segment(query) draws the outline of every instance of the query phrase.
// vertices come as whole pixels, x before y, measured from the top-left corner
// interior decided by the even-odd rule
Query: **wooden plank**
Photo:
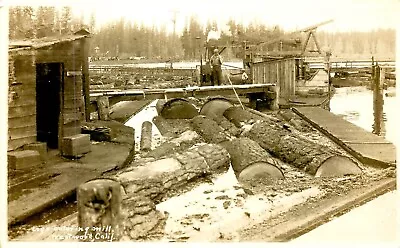
[[[265,238],[262,242],[286,242],[298,237],[336,217],[348,212],[350,210],[357,206],[374,199],[378,196],[396,189],[396,179],[390,178],[372,183],[366,187],[359,189],[353,189],[343,197],[337,197],[333,202],[331,198],[326,198],[320,201],[318,205],[309,215],[293,214],[299,218],[289,218],[285,221],[281,222],[274,226],[268,228],[262,234]],[[294,211],[288,211],[292,213]]]
[[[83,86],[82,86],[84,98],[85,119],[86,121],[90,121],[90,113],[89,109],[90,105],[90,88],[89,67],[88,61],[89,47],[89,43],[87,38],[85,38],[81,40],[82,58],[82,69],[83,73],[82,78],[82,82]]]
[[[31,136],[23,137],[16,139],[8,140],[8,146],[7,151],[9,151],[14,150],[27,144],[33,143],[36,142],[36,133],[35,136]]]
[[[20,98],[12,99],[12,100],[8,102],[9,108],[12,107],[19,107],[32,106],[36,106],[36,97],[34,98],[28,97],[27,99],[19,97]]]
[[[82,95],[82,93],[77,91],[75,92],[65,92],[64,95],[64,101],[67,100],[73,100],[80,99]]]
[[[8,112],[8,118],[22,117],[31,115],[32,113],[36,113],[36,106],[34,105],[27,106],[21,107],[9,107]]]
[[[16,84],[12,83],[9,86],[9,91],[27,91],[36,92],[36,84],[34,85],[22,83],[17,82]]]
[[[9,137],[9,141],[18,140],[27,138],[32,137],[36,137],[37,133],[36,130],[28,130],[26,131],[21,131],[17,133],[13,134],[8,133]]]
[[[28,125],[32,125],[30,124],[36,123],[36,114],[32,114],[32,115],[21,117],[8,119],[8,127],[11,128],[9,127],[17,128],[22,127]]]
[[[36,130],[36,122],[26,123],[22,120],[17,124],[19,125],[13,126],[9,126],[8,131],[10,133],[15,133],[22,132],[28,130]]]
[[[17,74],[15,74],[16,77],[16,81],[25,85],[28,84],[28,85],[35,86],[36,84],[36,72],[34,71],[25,71],[25,72]]]
[[[73,113],[64,113],[64,123],[62,124],[67,124],[72,122],[81,120],[82,114],[83,113],[77,112],[79,113],[75,112],[71,112]]]

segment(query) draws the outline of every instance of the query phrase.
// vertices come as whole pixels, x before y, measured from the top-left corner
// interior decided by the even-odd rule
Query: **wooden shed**
[[[257,84],[272,83],[276,84],[279,88],[279,96],[285,99],[290,99],[297,95],[306,95],[312,92],[317,92],[321,94],[327,93],[329,87],[328,83],[329,79],[327,72],[323,70],[310,71],[304,58],[298,57],[284,57],[286,58],[268,59],[253,63],[251,68],[252,82]]]
[[[17,41],[10,41],[9,48],[9,80],[8,103],[8,151],[15,150],[25,145],[39,141],[46,143],[49,148],[60,149],[64,137],[81,133],[80,123],[89,117],[85,115],[88,104],[84,103],[89,101],[88,92],[89,77],[88,72],[88,42],[89,32],[82,30],[72,35]]]

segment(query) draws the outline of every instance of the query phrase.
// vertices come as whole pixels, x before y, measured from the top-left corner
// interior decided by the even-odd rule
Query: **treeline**
[[[204,27],[198,20],[196,16],[192,16],[186,22],[184,30],[181,34],[168,33],[165,26],[157,27],[147,27],[142,23],[128,22],[122,18],[101,27],[95,34],[92,39],[92,44],[99,48],[99,56],[117,56],[124,58],[132,56],[161,59],[161,60],[176,59],[199,59],[200,52],[204,53],[204,45],[207,39],[207,35],[212,28],[221,29],[215,21],[209,21]],[[231,19],[220,33],[219,43],[228,47],[224,53],[224,57],[233,58],[242,58],[242,42],[246,40],[253,43],[277,37],[283,34],[283,31],[276,27],[270,30],[265,25],[259,24],[260,25],[250,24],[247,28]]]
[[[243,51],[242,47],[243,41],[253,44],[274,39],[285,34],[279,26],[270,27],[255,21],[246,26],[233,20],[229,20],[223,27],[219,27],[215,21],[210,20],[206,25],[202,25],[194,15],[186,20],[184,31],[168,33],[166,26],[150,27],[142,23],[128,21],[123,18],[108,23],[95,30],[96,19],[93,13],[86,22],[84,16],[74,16],[70,7],[57,8],[53,7],[11,7],[10,12],[9,35],[10,39],[37,38],[56,35],[70,34],[82,28],[88,29],[92,34],[90,56],[99,57],[117,57],[121,58],[136,57],[143,57],[160,60],[177,59],[198,59],[205,43],[210,30],[214,27],[221,31],[220,43],[228,46],[224,53],[224,57],[230,59],[243,57]],[[390,58],[394,59],[396,50],[395,43],[395,29],[378,29],[367,32],[335,32],[317,31],[316,35],[322,48],[331,50],[336,57],[368,57],[372,56]]]
[[[91,15],[89,24],[85,23],[84,16],[77,17],[73,16],[71,7],[67,6],[61,8],[57,8],[53,6],[41,6],[37,8],[26,6],[16,6],[9,9],[9,39],[13,40],[14,39],[37,38],[45,37],[49,36],[70,34],[82,28],[85,28],[89,30],[94,30],[95,22],[94,14]]]
[[[331,49],[334,55],[340,57],[345,57],[349,58],[354,57],[369,57],[373,56],[381,58],[388,58],[395,59],[396,49],[396,33],[394,29],[384,29],[383,28],[365,32],[354,31],[348,32],[338,32],[334,33],[328,32],[318,31],[317,36],[322,46]]]

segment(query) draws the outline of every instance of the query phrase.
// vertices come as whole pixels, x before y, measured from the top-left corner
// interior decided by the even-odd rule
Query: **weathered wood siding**
[[[9,53],[9,81],[8,104],[8,151],[13,150],[19,147],[36,141],[36,74],[35,59],[33,55],[29,54],[25,54]]]
[[[295,86],[296,82],[295,73],[295,58],[287,58],[289,59],[284,59],[254,63],[252,67],[252,77],[253,83],[259,84],[268,83],[275,83],[279,86],[280,92],[280,96],[286,98],[290,97],[295,95]]]
[[[80,133],[80,124],[84,117],[84,103],[82,95],[82,75],[71,76],[67,76],[67,72],[72,72],[82,71],[82,57],[80,40],[75,41],[60,43],[52,46],[30,51],[23,54],[16,52],[9,52],[9,93],[8,102],[9,106],[8,123],[8,150],[14,150],[22,146],[36,141],[37,132],[36,123],[36,63],[63,63],[64,67],[64,82],[62,88],[61,116],[62,124],[59,122],[59,138]]]

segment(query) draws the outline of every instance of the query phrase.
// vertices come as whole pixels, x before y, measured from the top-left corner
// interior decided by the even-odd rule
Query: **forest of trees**
[[[74,17],[70,7],[57,8],[53,7],[11,7],[10,12],[9,35],[10,39],[36,38],[73,33],[81,28],[85,28],[92,33],[90,55],[126,58],[131,57],[143,57],[162,60],[175,59],[183,59],[187,60],[198,59],[202,50],[208,33],[212,27],[220,28],[215,21],[210,20],[204,27],[194,15],[186,21],[184,31],[168,33],[165,26],[155,27],[150,27],[141,23],[131,22],[124,19],[113,21],[95,29],[96,21],[93,13],[86,22],[84,16]],[[360,57],[367,58],[373,56],[377,58],[395,58],[395,29],[378,29],[367,32],[335,32],[317,31],[317,37],[322,48],[330,49],[335,57]],[[257,22],[252,22],[248,26],[244,26],[232,19],[226,24],[229,29],[221,32],[220,42],[228,46],[223,55],[228,58],[242,58],[241,43],[246,40],[251,43],[270,40],[283,35],[284,31],[278,27],[268,27]],[[95,47],[99,47],[98,54],[95,54]]]

